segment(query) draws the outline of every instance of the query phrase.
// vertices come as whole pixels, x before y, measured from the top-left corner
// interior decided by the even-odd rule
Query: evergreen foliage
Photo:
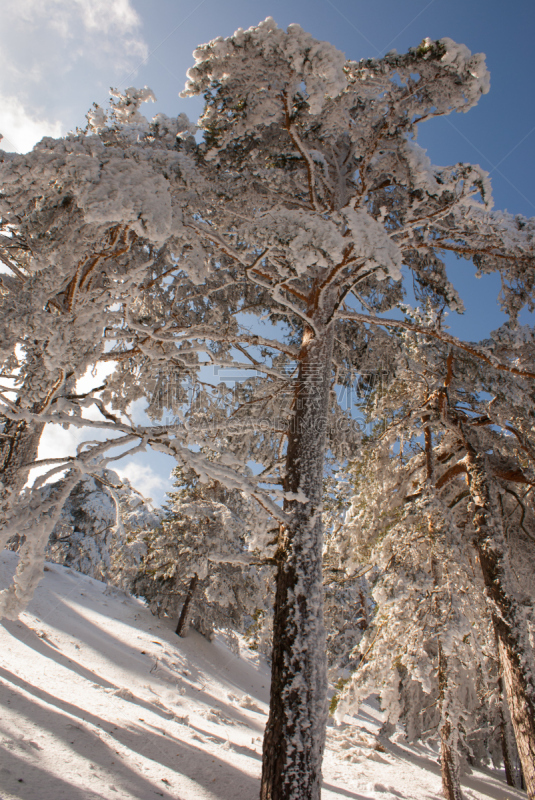
[[[155,615],[177,618],[186,599],[193,577],[197,578],[189,619],[192,625],[210,639],[217,628],[232,636],[233,631],[243,632],[263,607],[263,584],[262,569],[253,563],[248,546],[251,538],[249,528],[254,520],[250,501],[237,490],[230,490],[217,481],[202,482],[193,470],[178,466],[173,471],[176,489],[170,493],[167,510],[158,527],[144,534],[146,553],[131,586],[133,592],[144,597]]]

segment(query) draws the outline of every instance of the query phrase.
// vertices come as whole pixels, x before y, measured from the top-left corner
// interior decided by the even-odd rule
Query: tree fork
[[[285,510],[292,518],[291,523],[281,531],[278,553],[278,566],[274,621],[270,710],[264,739],[261,800],[319,800],[321,789],[321,763],[324,749],[327,714],[327,690],[322,568],[323,534],[321,512],[323,471],[334,334],[333,326],[325,327],[318,323],[315,336],[309,328],[305,329],[301,348],[299,372],[294,400],[294,414],[289,432],[284,492],[305,495],[298,499],[285,499]]]

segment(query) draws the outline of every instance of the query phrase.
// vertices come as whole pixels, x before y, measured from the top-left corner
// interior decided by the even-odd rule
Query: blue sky
[[[428,36],[434,39],[446,36],[463,43],[474,52],[485,52],[491,75],[491,90],[471,112],[432,121],[421,127],[418,138],[434,163],[442,165],[461,161],[478,163],[491,173],[496,208],[531,216],[535,215],[535,86],[531,67],[535,17],[535,3],[531,0],[352,0],[197,0],[187,3],[182,0],[3,0],[3,19],[0,34],[0,130],[4,135],[3,148],[24,152],[44,135],[58,135],[85,124],[85,114],[94,101],[106,105],[109,87],[151,86],[158,102],[144,107],[148,117],[160,112],[172,115],[184,112],[194,120],[202,109],[199,99],[179,99],[195,46],[217,36],[229,36],[239,27],[246,28],[271,15],[281,27],[296,22],[319,39],[327,39],[352,59],[381,56],[393,47],[402,53]],[[494,278],[475,280],[470,262],[451,260],[450,269],[468,309],[463,318],[449,317],[453,332],[466,339],[480,339],[504,320],[495,301],[500,285]],[[138,460],[138,479],[145,467],[145,484],[154,468],[163,475],[171,465],[152,455]],[[161,498],[162,486],[154,484],[148,491]]]

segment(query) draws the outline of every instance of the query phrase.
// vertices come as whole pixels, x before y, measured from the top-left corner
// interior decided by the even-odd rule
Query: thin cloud
[[[127,479],[133,487],[142,493],[145,497],[149,497],[153,494],[160,495],[170,488],[169,480],[165,480],[148,465],[141,465],[132,460],[123,466],[110,466],[119,476],[122,479]]]
[[[91,75],[92,85],[106,87],[116,84],[118,76],[139,66],[147,56],[148,48],[142,36],[142,21],[129,0],[3,0],[3,23],[0,29],[0,131],[8,141],[3,143],[3,148],[25,152],[45,135],[59,136],[73,126],[69,117],[70,109],[87,82],[87,75]]]
[[[107,49],[112,50],[108,42],[98,39],[102,36],[113,40],[113,49],[118,57],[122,58],[126,55],[137,57],[147,54],[147,46],[139,33],[143,22],[128,0],[9,0],[5,0],[4,17],[10,24],[3,26],[3,39],[9,40],[9,33],[15,30],[21,30],[32,39],[35,35],[41,39],[52,32],[71,46],[65,49],[71,53],[71,58],[80,56],[84,49],[84,43],[92,46],[93,50]]]

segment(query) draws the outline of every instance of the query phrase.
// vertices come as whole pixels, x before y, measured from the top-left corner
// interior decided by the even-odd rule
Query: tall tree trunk
[[[189,631],[190,625],[191,615],[193,608],[193,600],[199,579],[196,572],[191,579],[185,601],[183,605],[179,620],[177,625],[176,632],[180,637],[185,637]]]
[[[18,493],[23,488],[28,476],[29,470],[28,464],[32,463],[36,458],[40,439],[44,427],[44,423],[33,422],[30,424],[25,421],[6,420],[0,438],[0,479],[4,487],[9,487],[14,493]]]
[[[499,643],[500,659],[508,698],[515,738],[523,773],[525,785],[529,800],[535,800],[535,705],[519,653],[515,637],[511,635],[503,619],[494,614],[494,626],[499,636]]]
[[[500,675],[499,680],[500,708],[499,714],[500,724],[500,735],[503,760],[507,784],[518,789],[515,777],[515,772],[513,764],[511,735],[510,737],[509,733],[510,724],[506,707],[506,700],[504,694],[503,678]]]
[[[518,611],[518,604],[513,594],[507,590],[507,547],[501,524],[501,514],[495,495],[496,489],[490,478],[485,455],[477,452],[464,435],[467,448],[466,462],[471,496],[475,506],[474,525],[476,533],[474,544],[478,555],[487,594],[492,604],[492,621],[497,640],[501,669],[517,746],[529,800],[535,800],[535,687],[525,660],[523,621]]]
[[[459,778],[458,757],[452,741],[454,733],[447,709],[447,661],[439,639],[438,646],[438,673],[439,695],[439,708],[442,720],[440,729],[441,747],[441,769],[443,793],[446,800],[462,800],[461,788]]]
[[[4,519],[8,508],[25,485],[30,469],[29,464],[36,460],[40,440],[44,427],[44,423],[34,421],[30,423],[23,420],[16,421],[9,419],[5,421],[0,439],[0,480],[2,484],[2,499],[0,503],[1,515]],[[22,544],[23,538],[17,533],[8,540],[5,545],[9,549],[18,550]]]
[[[456,745],[457,728],[452,725],[449,709],[448,684],[448,660],[444,652],[440,636],[442,616],[439,599],[440,595],[440,577],[436,559],[434,554],[431,559],[431,568],[435,590],[435,595],[433,605],[437,624],[438,688],[438,706],[440,714],[440,738],[441,752],[440,757],[443,794],[446,800],[462,800],[461,786],[459,780],[459,758]],[[432,482],[434,473],[431,430],[427,427],[424,429],[427,460],[427,471],[428,479]],[[428,525],[431,538],[436,537],[431,513],[428,518]]]
[[[441,743],[441,772],[443,793],[446,800],[462,800],[461,788],[458,775],[458,767],[455,762],[456,758],[453,752],[450,741],[452,730],[450,721],[445,721],[442,726],[440,731]]]
[[[261,800],[319,800],[321,789],[321,765],[324,747],[327,716],[326,646],[323,612],[322,552],[323,548],[322,507],[324,457],[329,400],[334,332],[332,326],[320,328],[320,333],[305,329],[300,354],[300,365],[294,401],[294,414],[288,438],[285,489],[285,509],[292,521],[281,531],[278,550],[278,565],[274,621],[270,709],[264,740]],[[292,499],[289,495],[302,495]]]
[[[369,626],[367,606],[366,596],[361,588],[359,591],[360,615],[357,623],[362,631],[367,630]]]

